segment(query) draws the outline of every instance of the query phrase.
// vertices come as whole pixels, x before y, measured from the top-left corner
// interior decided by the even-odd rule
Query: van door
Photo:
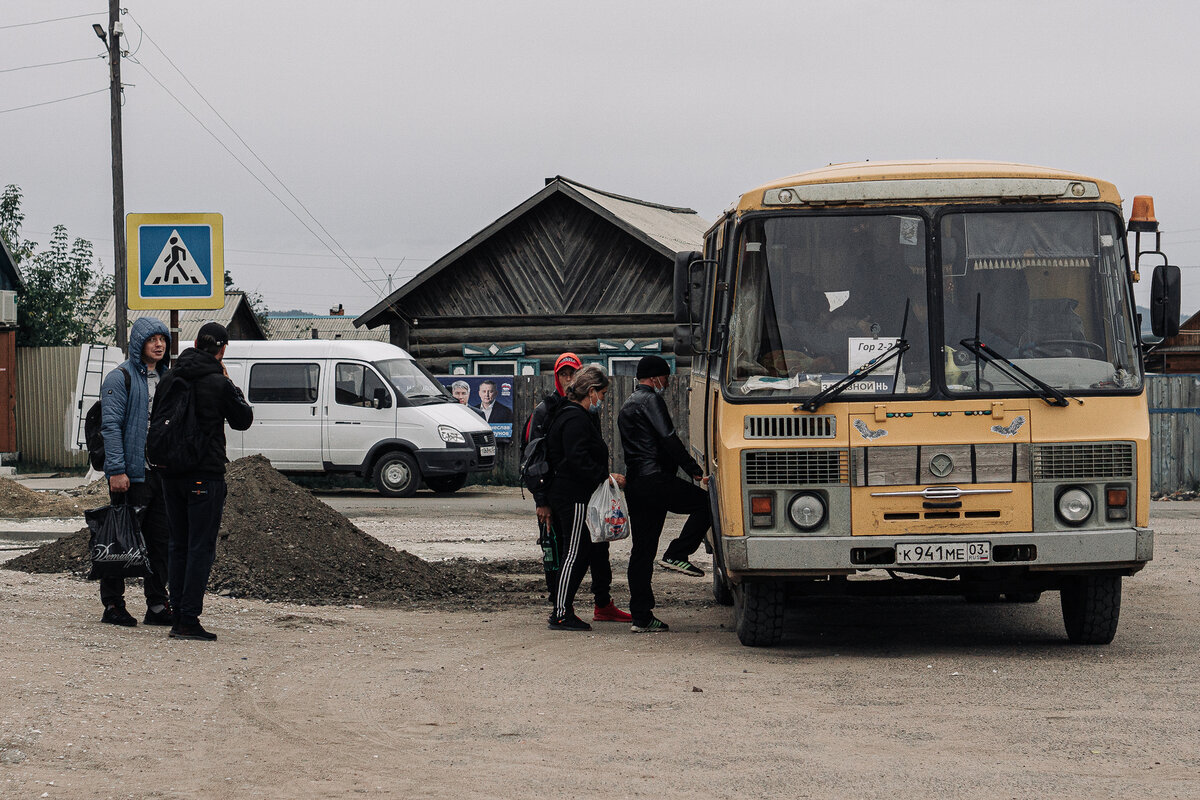
[[[227,458],[232,461],[243,456],[243,432],[234,430],[226,423],[225,430],[227,450]],[[231,381],[245,393],[246,366],[244,362],[224,358],[222,362]]]
[[[296,471],[322,471],[322,420],[318,414],[321,365],[318,361],[260,362],[250,361],[247,400],[254,408],[254,423],[243,435],[243,450],[246,455],[260,453],[269,459],[276,469]]]
[[[363,463],[372,446],[379,441],[395,437],[396,399],[387,383],[371,365],[357,362],[334,362],[326,389],[326,397],[333,400],[325,404],[325,461],[338,466],[356,466]],[[376,397],[380,398],[384,407],[376,408]]]

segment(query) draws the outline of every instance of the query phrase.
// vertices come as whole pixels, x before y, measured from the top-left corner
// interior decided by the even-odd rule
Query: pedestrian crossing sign
[[[128,256],[127,273],[127,304],[130,309],[216,309],[225,306],[222,217],[219,213],[147,214],[127,214],[126,236]]]

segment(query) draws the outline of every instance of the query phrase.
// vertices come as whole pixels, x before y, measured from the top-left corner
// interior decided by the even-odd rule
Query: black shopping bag
[[[93,580],[109,577],[131,578],[152,575],[146,544],[141,529],[141,521],[147,507],[131,505],[123,502],[85,511],[84,516],[91,534],[89,552],[92,564],[88,579]]]

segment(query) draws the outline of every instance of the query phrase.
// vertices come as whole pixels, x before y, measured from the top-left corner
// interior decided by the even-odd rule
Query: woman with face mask
[[[586,524],[586,508],[592,494],[609,476],[609,451],[601,433],[599,412],[609,388],[609,380],[603,369],[593,364],[579,370],[566,390],[566,402],[556,415],[547,434],[547,458],[554,477],[548,494],[554,531],[560,539],[559,548],[563,561],[554,607],[549,620],[549,628],[557,630],[591,630],[591,626],[576,615],[573,607],[574,597],[589,566],[591,548],[601,546],[592,543]],[[623,489],[625,476],[613,473],[612,476]]]

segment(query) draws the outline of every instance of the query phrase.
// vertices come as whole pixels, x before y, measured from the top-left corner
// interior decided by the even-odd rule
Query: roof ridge
[[[561,175],[556,175],[555,177],[547,180],[547,185],[555,181],[559,181],[611,198],[644,206],[674,213],[689,214],[698,214],[695,210],[690,208],[669,206],[626,196],[589,186]]]

